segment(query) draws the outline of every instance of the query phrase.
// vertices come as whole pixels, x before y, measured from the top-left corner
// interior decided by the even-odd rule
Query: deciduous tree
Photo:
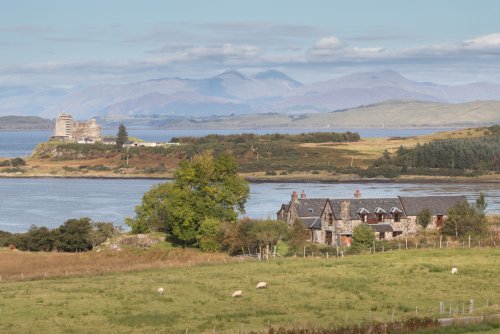
[[[417,221],[424,231],[431,222],[432,218],[432,214],[428,208],[424,208],[417,216]]]
[[[476,206],[472,206],[466,201],[462,201],[449,210],[447,219],[445,220],[442,232],[447,235],[453,235],[457,237],[469,236],[478,236],[486,234],[486,218],[484,212],[481,212]]]

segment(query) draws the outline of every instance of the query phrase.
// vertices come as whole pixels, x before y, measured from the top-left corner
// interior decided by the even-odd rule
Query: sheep
[[[234,291],[232,295],[233,298],[238,298],[243,296],[243,291],[241,290],[236,290],[238,291]]]
[[[267,288],[267,282],[259,282],[256,287],[256,289],[260,289]]]
[[[451,274],[454,275],[454,274],[458,274],[458,269],[455,267],[454,266],[451,270]]]
[[[164,295],[164,288],[161,287],[157,289],[158,294],[163,295]]]

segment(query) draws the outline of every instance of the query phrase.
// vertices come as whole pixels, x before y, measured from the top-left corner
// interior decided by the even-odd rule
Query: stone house
[[[330,245],[350,245],[353,229],[358,225],[364,223],[369,225],[374,231],[378,239],[389,239],[415,233],[422,229],[417,220],[417,215],[425,208],[429,209],[432,215],[432,221],[426,229],[438,229],[442,227],[448,211],[453,206],[462,201],[466,200],[465,196],[437,196],[415,197],[377,198],[361,198],[361,193],[357,190],[353,199],[336,199],[324,198],[308,199],[303,191],[299,199],[298,192],[293,192],[289,203],[283,204],[277,214],[278,220],[285,220],[289,226],[298,221],[302,222],[310,232],[310,241]]]

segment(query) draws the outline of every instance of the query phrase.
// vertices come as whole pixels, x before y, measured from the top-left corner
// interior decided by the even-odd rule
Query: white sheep
[[[256,287],[256,289],[260,289],[267,288],[267,282],[259,282]]]
[[[234,291],[232,295],[233,298],[238,298],[243,296],[243,291],[241,290],[236,290],[238,291]]]
[[[157,292],[159,293],[157,294],[164,295],[164,288],[160,287],[161,288],[158,288]]]
[[[451,270],[451,274],[454,275],[454,274],[458,274],[458,269],[455,267],[454,266]]]

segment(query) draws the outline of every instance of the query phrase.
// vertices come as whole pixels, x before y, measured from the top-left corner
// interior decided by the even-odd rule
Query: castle
[[[93,119],[82,122],[76,122],[70,114],[60,113],[56,119],[54,133],[51,139],[54,140],[58,140],[67,142],[92,143],[102,140],[101,135],[101,126]]]

